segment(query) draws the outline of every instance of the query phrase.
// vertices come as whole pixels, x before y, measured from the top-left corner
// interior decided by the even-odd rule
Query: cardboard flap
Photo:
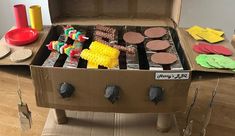
[[[43,43],[45,40],[47,36],[50,29],[50,27],[44,27],[43,31],[39,32],[39,36],[37,40],[34,42],[25,46],[16,46],[8,44],[5,40],[5,36],[3,36],[3,37],[0,41],[0,46],[6,46],[10,48],[11,49],[11,53],[10,53],[6,56],[5,57],[0,59],[0,66],[14,65],[17,66],[29,66],[32,62],[39,49],[43,44]],[[10,54],[17,50],[22,49],[24,48],[32,50],[33,54],[30,58],[26,60],[21,62],[16,62],[18,63],[11,61],[10,56]],[[15,27],[11,28],[11,29],[15,29],[13,28]]]
[[[125,20],[119,24],[126,25],[123,23],[129,23],[137,21],[142,20],[154,21],[152,20],[165,20],[173,22],[177,24],[179,23],[180,14],[181,8],[181,0],[124,0],[68,0],[48,0],[50,13],[52,24],[78,24],[89,20],[93,21],[93,25],[104,19],[108,21],[111,20]]]
[[[196,63],[195,59],[199,54],[193,51],[193,45],[197,44],[198,41],[196,41],[185,31],[186,29],[179,28],[181,29],[177,29],[178,34],[181,44],[182,47],[185,52],[188,61],[191,69],[194,72],[205,72],[218,73],[231,74],[235,74],[235,73],[230,70],[226,70],[210,69],[202,67]],[[235,50],[228,40],[226,38],[226,40],[218,44],[225,46],[225,47],[230,49],[233,53],[233,55],[229,57],[235,60]]]

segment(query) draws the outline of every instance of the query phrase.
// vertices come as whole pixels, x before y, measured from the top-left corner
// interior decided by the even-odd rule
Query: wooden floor
[[[32,83],[32,79],[31,81],[30,76],[27,72],[26,68],[15,68],[13,69],[9,67],[6,67],[2,68],[1,66],[0,71],[0,136],[40,136],[43,129],[46,118],[48,113],[48,109],[37,107],[35,101],[34,89]],[[32,118],[33,122],[32,129],[26,132],[22,132],[19,123],[17,105],[19,101],[17,94],[17,74],[19,74],[19,78],[22,91],[23,98],[25,102],[27,102],[28,105],[32,113]]]
[[[192,102],[196,86],[200,88],[198,92],[198,97],[196,101],[195,105],[192,111],[192,115],[190,119],[194,120],[193,132],[192,136],[199,136],[199,134],[202,128],[204,120],[208,110],[208,106],[210,102],[212,97],[212,93],[216,86],[218,79],[219,78],[214,78],[220,76],[219,83],[216,96],[214,97],[213,108],[211,116],[210,124],[208,125],[207,134],[206,136],[234,136],[235,132],[235,88],[235,75],[233,76],[227,76],[221,77],[221,75],[219,74],[213,74],[213,78],[208,77],[203,79],[193,81],[190,87],[188,101],[188,105]],[[185,114],[183,113],[177,113],[176,116],[179,126],[181,130],[184,128],[185,122]],[[202,77],[204,77],[205,73],[201,73]]]
[[[0,131],[0,136],[40,136],[42,132],[43,127],[48,114],[48,109],[36,107],[35,98],[33,86],[30,77],[29,73],[27,73],[28,69],[24,68],[15,68],[13,69],[9,67],[0,67]],[[228,78],[221,78],[221,80],[217,95],[216,96],[211,121],[208,127],[208,132],[206,136],[234,136],[235,132],[235,81],[235,77],[230,77]],[[192,83],[189,94],[189,103],[191,102],[194,92],[195,88],[198,84],[202,84],[200,87],[204,89],[199,90],[199,94],[197,102],[195,107],[192,112],[192,118],[194,121],[193,136],[198,136],[202,126],[202,123],[205,118],[207,106],[210,100],[211,93],[213,89],[212,87],[216,85],[217,79],[211,79],[206,83],[202,80]],[[32,129],[26,132],[22,132],[20,128],[17,109],[18,97],[16,92],[17,88],[17,74],[19,74],[20,83],[23,95],[24,102],[27,102],[32,113],[33,124]],[[176,113],[178,124],[181,131],[184,127],[185,117],[185,113]]]
[[[167,133],[162,133],[156,130],[156,126],[157,114],[153,113],[147,114],[133,114],[111,113],[92,112],[70,111],[65,111],[68,118],[68,124],[64,125],[58,125],[55,120],[54,115],[54,111],[50,110],[42,135],[43,136],[80,136],[179,136],[179,132],[175,122],[175,117],[171,117],[173,118],[171,130]]]

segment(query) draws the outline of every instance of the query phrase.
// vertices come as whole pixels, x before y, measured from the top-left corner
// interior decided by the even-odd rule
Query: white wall
[[[225,31],[227,38],[231,39],[231,37],[234,31],[235,25],[235,18],[234,14],[235,6],[235,0],[183,0],[181,17],[180,26],[187,27],[189,27],[196,24],[202,26],[215,28],[219,28]]]
[[[216,28],[219,28],[225,31],[226,34],[229,39],[233,33],[233,29],[235,28],[235,15],[233,18],[233,15],[235,7],[235,1],[233,0],[183,0],[182,8],[182,12],[180,24],[181,27],[189,27],[196,24],[198,25]],[[14,23],[13,12],[13,5],[16,4],[21,3],[26,4],[27,10],[29,6],[34,4],[41,5],[43,14],[43,23],[46,24],[50,24],[50,19],[48,9],[48,5],[47,0],[10,0],[12,1],[6,0],[0,0],[0,36],[2,36]]]
[[[11,4],[11,1],[7,0],[4,0],[0,1],[0,36],[2,36],[4,32],[8,30],[10,27],[11,26],[13,25],[13,16],[9,9]]]
[[[27,13],[29,12],[28,10],[31,5],[40,5],[42,10],[43,22],[43,24],[47,25],[51,24],[48,8],[48,4],[47,0],[0,0],[0,36],[4,35],[5,32],[11,28],[14,24],[15,23],[13,11],[13,5],[18,4],[25,4],[26,6]],[[30,24],[29,15],[28,17],[28,21]]]

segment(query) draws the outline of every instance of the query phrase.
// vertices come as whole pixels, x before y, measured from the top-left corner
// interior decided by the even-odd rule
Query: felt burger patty
[[[167,65],[175,63],[177,60],[177,56],[175,54],[162,52],[160,53],[156,53],[151,56],[151,59],[154,63],[162,65]]]

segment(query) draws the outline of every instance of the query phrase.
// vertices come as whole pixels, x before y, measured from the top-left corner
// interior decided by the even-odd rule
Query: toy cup
[[[16,25],[17,28],[21,28],[28,27],[28,23],[27,18],[25,5],[21,4],[16,4],[18,5],[14,5],[14,13],[15,17]]]
[[[41,7],[38,5],[34,5],[32,6],[31,6],[29,10],[30,18],[31,26],[32,28],[37,30],[40,31],[43,29],[42,16],[41,11]]]

